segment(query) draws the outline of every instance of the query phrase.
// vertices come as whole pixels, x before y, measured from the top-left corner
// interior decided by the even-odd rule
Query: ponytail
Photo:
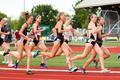
[[[61,18],[60,19],[61,15],[66,14],[64,12],[60,12],[58,16],[58,20],[57,18],[58,22]]]

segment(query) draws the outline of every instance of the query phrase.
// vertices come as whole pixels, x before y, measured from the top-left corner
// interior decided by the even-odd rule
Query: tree
[[[42,16],[42,19],[41,24],[47,25],[51,25],[52,27],[55,26],[56,20],[56,19],[58,12],[56,9],[52,9],[54,8],[50,5],[38,5],[34,7],[33,6],[31,14],[35,16],[40,15]]]
[[[16,26],[17,24],[16,29],[20,29],[22,25],[26,22],[26,16],[24,15],[28,14],[29,15],[31,13],[27,12],[21,12],[21,15],[20,15],[18,20],[15,20],[12,22],[17,23]]]
[[[75,14],[73,18],[73,24],[75,28],[86,28],[87,26],[88,20],[87,16],[88,18],[89,12],[86,10],[88,9],[75,9]]]
[[[25,22],[26,21],[25,18],[24,19],[21,15],[18,20],[18,22],[19,22],[17,27],[18,27],[19,30],[21,27]]]
[[[18,25],[19,27],[19,21],[15,19],[16,20],[10,20],[10,26],[12,30],[18,30],[19,29]]]
[[[7,15],[3,13],[0,12],[0,18],[8,17],[7,16]]]
[[[79,8],[81,9],[75,9],[77,8],[73,7],[75,11],[75,15],[73,17],[73,26],[76,28],[87,28],[88,22],[88,20],[89,14],[94,13],[96,12],[97,8],[81,8],[83,9]],[[78,0],[75,5],[75,6],[82,2],[84,0]]]

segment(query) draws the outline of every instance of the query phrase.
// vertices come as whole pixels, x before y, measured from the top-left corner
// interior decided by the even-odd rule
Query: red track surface
[[[75,73],[77,72],[72,73],[66,72],[50,72],[36,71],[32,71],[35,73],[32,75],[27,75],[26,76],[25,71],[14,71],[10,70],[12,71],[8,70],[10,71],[6,70],[0,70],[0,80],[120,80],[120,74],[104,73],[91,73],[83,74],[79,72]],[[64,70],[68,68],[58,67],[51,67],[48,69],[57,69],[61,70],[65,69]],[[109,70],[120,71],[120,68],[112,68]],[[98,71],[101,69],[88,69],[91,70],[98,70]],[[32,67],[35,68],[39,68],[37,67]],[[6,66],[1,66],[4,67]]]
[[[120,53],[120,46],[112,46],[107,48],[109,49],[111,53]],[[70,46],[74,52],[82,52],[83,51],[85,47],[83,46]],[[47,48],[50,50],[51,50],[51,47]]]
[[[76,72],[78,73],[61,72],[45,72],[41,71],[37,72],[33,72],[36,74],[31,75],[27,75],[26,76],[25,71],[14,71],[10,70],[12,71],[4,70],[0,70],[0,80],[120,80],[120,74],[104,73],[89,73],[85,74],[85,75],[79,72],[80,73]],[[109,48],[109,50],[113,53],[119,53],[120,51],[120,47],[112,47],[114,48]],[[79,52],[83,51],[84,47],[80,47],[72,46],[71,47],[74,51]],[[62,69],[66,69],[68,68],[54,67],[50,67],[50,69],[60,69],[58,70]],[[111,70],[118,71],[120,71],[120,68],[111,68]],[[3,66],[1,65],[0,67],[5,67],[7,66]],[[35,67],[33,68],[37,68],[39,67]],[[94,70],[96,69],[91,69]]]

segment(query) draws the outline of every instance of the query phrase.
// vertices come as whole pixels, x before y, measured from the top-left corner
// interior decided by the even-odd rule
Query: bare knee
[[[112,55],[108,54],[107,53],[106,58],[108,58]]]
[[[104,54],[102,53],[99,54],[100,57],[104,57]]]
[[[22,56],[20,55],[19,54],[18,59],[22,59]]]
[[[32,57],[32,54],[28,53],[30,54],[27,54],[27,57]]]
[[[101,49],[99,52],[96,53],[98,53],[100,57],[104,57],[104,53]]]
[[[50,55],[50,58],[52,58],[56,56],[57,55]]]
[[[87,57],[87,55],[81,55],[81,56],[83,59]]]

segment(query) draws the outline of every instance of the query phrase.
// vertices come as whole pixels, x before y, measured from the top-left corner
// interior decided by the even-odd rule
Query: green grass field
[[[114,41],[105,41],[104,40],[103,45],[110,46],[120,46],[120,42]],[[85,43],[86,42],[74,42],[76,41],[72,42],[74,41],[70,42],[71,45],[83,45],[84,47]]]
[[[118,54],[117,56],[117,54],[112,54],[111,57],[105,60],[105,66],[109,68],[112,68],[110,67],[115,68],[120,67],[120,59],[117,59]],[[48,59],[47,65],[50,66],[66,66],[67,68],[65,56],[63,55],[49,60]],[[41,59],[41,57],[39,56],[35,58],[32,58],[32,64],[30,65],[35,66],[39,66]],[[79,67],[83,67],[82,66],[90,56],[90,54],[86,59],[82,60],[78,60],[74,61],[74,64]],[[24,58],[20,64],[21,65],[26,65],[26,57],[25,60]],[[90,67],[94,67],[93,62],[88,66]],[[1,57],[0,55],[0,61],[4,60],[3,59],[2,55]],[[75,54],[73,55],[78,55],[76,54]],[[2,64],[1,61],[0,64]]]
[[[58,57],[48,60],[47,65],[50,66],[66,66],[67,68],[65,56],[63,55],[59,57]],[[112,54],[111,57],[105,60],[105,66],[108,67],[120,67],[120,60],[117,59],[118,54]],[[90,56],[90,54],[86,59],[82,60],[78,60],[74,61],[74,64],[79,67],[83,67],[82,66]],[[37,66],[39,66],[41,59],[42,58],[38,56],[37,58],[32,59],[32,65]],[[120,42],[104,42],[104,45],[109,46],[120,46]],[[86,43],[82,42],[78,43],[80,42],[72,42],[70,44],[79,45],[83,45]],[[22,65],[26,65],[26,57],[25,60],[24,58],[20,64]],[[3,64],[1,63],[3,59],[3,58],[4,57],[0,56],[0,62],[1,60],[0,64]],[[16,48],[12,47],[11,46],[11,50],[16,50]],[[90,67],[94,67],[92,62],[89,66]],[[73,54],[76,55],[81,53],[75,53],[77,54]],[[0,50],[2,50],[1,47]]]

